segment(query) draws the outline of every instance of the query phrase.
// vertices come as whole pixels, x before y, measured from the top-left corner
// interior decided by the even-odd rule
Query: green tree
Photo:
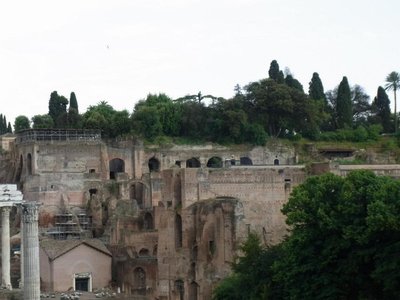
[[[52,118],[55,126],[59,128],[67,127],[67,110],[68,100],[63,96],[58,95],[57,91],[53,91],[50,96],[49,105],[49,114]]]
[[[342,80],[339,85],[338,90],[336,104],[337,120],[338,128],[352,127],[352,107],[351,92],[347,77],[344,76]]]
[[[32,128],[36,129],[41,128],[53,128],[54,126],[54,122],[51,116],[47,114],[45,115],[36,115],[32,117]]]
[[[281,292],[278,285],[273,282],[272,266],[275,260],[279,258],[280,252],[279,246],[271,247],[267,247],[262,245],[258,236],[254,233],[250,233],[246,241],[241,245],[240,249],[243,255],[237,258],[232,266],[233,274],[222,281],[213,292],[213,300],[251,300],[274,299],[278,299]]]
[[[87,111],[83,114],[82,119],[83,128],[97,129],[101,130],[103,135],[106,137],[114,137],[113,121],[113,117],[116,112],[114,108],[105,101],[101,101],[96,105],[88,107]]]
[[[400,85],[400,74],[397,72],[394,71],[387,75],[385,82],[386,80],[385,89],[388,90],[393,90],[394,96],[394,102],[395,128],[395,133],[397,133],[398,129],[398,125],[397,106],[397,91]]]
[[[287,217],[287,223],[291,229],[291,234],[282,245],[283,256],[274,264],[275,280],[282,283],[288,299],[395,299],[400,289],[400,275],[394,268],[400,261],[400,257],[392,255],[400,249],[399,239],[400,235],[400,182],[388,177],[379,177],[368,171],[354,171],[345,178],[330,174],[308,178],[303,184],[295,188],[288,202],[282,210]]]
[[[285,79],[285,84],[286,84],[290,87],[294,88],[304,93],[303,87],[301,83],[290,74],[288,74]]]
[[[30,129],[30,123],[29,119],[25,116],[23,115],[19,115],[21,116],[17,116],[14,122],[14,131],[17,133],[21,131],[26,129]]]
[[[75,113],[79,113],[78,104],[75,93],[73,92],[72,91],[70,95],[69,106],[69,110],[73,109],[77,112]]]
[[[290,127],[294,104],[291,96],[290,89],[286,84],[278,84],[275,80],[269,79],[264,79],[257,82],[254,82],[245,87],[246,93],[246,101],[251,107],[251,111],[247,114],[252,116],[251,122],[257,123],[262,125],[267,133],[271,136],[278,137],[286,130],[291,130]]]
[[[277,82],[278,83],[284,83],[284,76],[283,72],[279,69],[279,65],[276,60],[272,60],[274,61],[271,61],[269,70],[268,72],[269,78]]]
[[[153,140],[158,136],[162,135],[162,126],[158,112],[156,107],[152,106],[142,106],[138,108],[140,109],[135,110],[134,114],[132,114],[132,122],[134,130],[141,136],[145,137],[146,139]]]
[[[309,96],[310,98],[316,100],[324,100],[326,99],[325,96],[323,85],[318,73],[316,72],[314,72],[312,76],[311,80],[309,84],[309,92],[308,90]]]
[[[388,96],[386,93],[384,88],[380,86],[377,91],[377,95],[374,99],[373,105],[373,109],[378,119],[377,123],[381,124],[384,132],[391,132],[392,128],[391,117],[390,105],[390,101]]]
[[[369,95],[367,95],[362,87],[356,84],[351,89],[351,94],[353,113],[352,112],[353,118],[353,123],[357,126],[361,124],[367,124],[368,117],[370,116],[371,112],[371,106],[369,102],[370,98]]]

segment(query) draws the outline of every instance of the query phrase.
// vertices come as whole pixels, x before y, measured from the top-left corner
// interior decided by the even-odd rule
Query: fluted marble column
[[[1,287],[11,290],[12,289],[11,285],[10,272],[10,234],[9,219],[11,207],[1,207],[1,222],[2,226],[1,239],[2,246],[1,250],[2,260],[2,280]]]
[[[40,278],[39,255],[39,246],[38,223],[39,204],[35,202],[26,202],[22,204],[23,239],[23,246],[24,266],[23,268],[24,300],[40,300]]]

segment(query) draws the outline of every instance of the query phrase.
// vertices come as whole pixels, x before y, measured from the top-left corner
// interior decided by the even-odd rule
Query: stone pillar
[[[24,283],[23,285],[24,277],[24,252],[23,248],[24,243],[23,238],[24,237],[23,232],[24,225],[22,224],[24,223],[23,220],[22,212],[21,211],[20,222],[20,277],[19,288],[22,289],[23,289]]]
[[[40,278],[39,255],[39,246],[38,223],[38,217],[39,205],[35,202],[26,202],[22,204],[23,239],[23,255],[24,264],[23,268],[24,300],[40,300]]]
[[[1,207],[1,218],[2,230],[1,235],[2,251],[1,256],[2,254],[2,280],[1,287],[11,290],[12,289],[11,285],[10,272],[10,234],[9,219],[11,207]]]

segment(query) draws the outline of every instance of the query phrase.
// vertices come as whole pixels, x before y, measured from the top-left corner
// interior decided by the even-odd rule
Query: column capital
[[[22,211],[22,219],[23,223],[31,223],[38,222],[39,216],[39,210],[40,204],[36,202],[26,202],[21,205]]]
[[[1,211],[2,215],[5,214],[9,214],[11,210],[11,207],[9,206],[3,206],[2,208],[1,206]]]

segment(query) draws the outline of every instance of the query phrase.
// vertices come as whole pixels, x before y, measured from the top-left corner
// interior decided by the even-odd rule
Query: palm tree
[[[394,105],[395,125],[395,133],[397,133],[398,129],[398,125],[397,108],[397,104],[396,93],[398,88],[399,90],[400,86],[400,74],[397,72],[394,71],[387,75],[386,79],[385,90],[393,90],[394,94]]]

